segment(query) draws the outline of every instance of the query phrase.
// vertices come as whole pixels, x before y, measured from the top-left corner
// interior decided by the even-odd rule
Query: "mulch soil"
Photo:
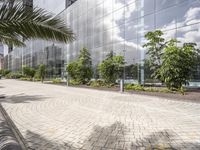
[[[200,88],[194,89],[190,88],[189,90],[188,88],[186,93],[185,91],[185,95],[183,95],[180,93],[172,93],[156,92],[139,91],[129,90],[124,91],[129,94],[133,94],[144,95],[157,97],[164,98],[171,100],[175,100],[186,101],[191,102],[200,103]],[[102,87],[92,87],[85,85],[80,85],[76,86],[71,86],[69,87],[82,88],[93,89],[97,90],[110,91],[119,92],[120,90],[119,86],[110,88]],[[66,86],[66,83],[60,83],[56,85],[59,85]],[[50,82],[49,84],[51,84]]]

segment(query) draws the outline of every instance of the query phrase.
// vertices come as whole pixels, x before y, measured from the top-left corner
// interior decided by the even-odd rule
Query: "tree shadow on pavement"
[[[12,96],[8,96],[4,95],[5,98],[0,98],[0,103],[28,103],[32,101],[41,101],[48,98],[49,97],[47,97],[40,95],[24,95],[23,93],[21,94],[14,95]]]
[[[1,119],[2,116],[0,116],[0,149],[3,150],[21,150],[21,146],[17,143],[19,142],[17,141],[15,136],[11,130],[9,126],[6,121]]]
[[[132,142],[131,146],[131,150],[139,149],[142,148],[146,150],[191,150],[189,149],[195,150],[199,150],[200,148],[200,143],[187,143],[182,140],[176,133],[170,130],[162,130],[164,131],[156,132],[155,132],[148,136],[140,140],[138,140],[134,143]]]
[[[200,148],[200,144],[196,143],[186,143],[182,141],[180,137],[173,132],[169,130],[165,130],[160,132],[156,132],[144,138],[133,141],[132,137],[134,133],[131,133],[130,130],[121,123],[120,122],[116,122],[110,126],[101,127],[99,126],[95,126],[92,133],[82,142],[80,147],[75,147],[76,143],[72,143],[72,141],[67,142],[60,144],[58,144],[59,142],[52,141],[48,140],[40,135],[37,134],[30,131],[29,130],[24,138],[28,141],[29,149],[40,150],[46,149],[53,150],[57,149],[62,150],[74,150],[78,149],[85,150],[142,150],[184,150],[192,149],[195,150],[199,150]]]
[[[77,150],[72,146],[69,145],[71,144],[64,143],[60,144],[59,142],[52,141],[45,138],[45,137],[38,134],[34,133],[30,131],[27,131],[25,138],[25,140],[28,146],[28,149],[33,150]]]

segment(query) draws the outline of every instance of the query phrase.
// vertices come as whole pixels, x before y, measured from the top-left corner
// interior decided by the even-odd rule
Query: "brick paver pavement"
[[[193,149],[200,150],[200,104],[187,102],[175,101],[164,99],[139,95],[120,94],[120,93],[75,88],[37,83],[9,80],[0,80],[1,94],[5,94],[7,98],[5,100],[1,100],[2,104],[24,137],[30,149],[43,150],[66,150],[84,149],[87,150],[124,150],[147,149],[175,149],[188,150]]]

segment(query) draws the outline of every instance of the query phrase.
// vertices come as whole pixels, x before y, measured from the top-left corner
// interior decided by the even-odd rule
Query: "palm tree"
[[[69,29],[63,21],[57,17],[53,17],[53,16],[42,9],[36,8],[31,8],[31,9],[23,6],[22,3],[18,3],[11,5],[7,2],[4,1],[0,6],[0,43],[1,43],[13,46],[24,46],[24,40],[37,39],[49,40],[63,42],[65,43],[70,42],[74,40],[74,36],[73,32]],[[1,3],[2,0],[0,0]]]

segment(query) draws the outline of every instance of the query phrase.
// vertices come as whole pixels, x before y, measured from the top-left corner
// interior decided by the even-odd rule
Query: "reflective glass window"
[[[125,23],[124,12],[124,8],[122,9],[120,9],[114,12],[113,13],[113,19],[114,23],[113,26],[118,26]]]
[[[132,21],[136,19],[137,18],[138,18],[137,4],[136,3],[132,3],[128,5],[126,5],[125,10],[125,18],[126,22]]]
[[[164,9],[164,10],[157,13],[156,16],[156,27],[157,29],[166,30],[172,29],[176,28],[176,15],[175,15],[177,10],[176,7],[171,7],[167,9]]]

